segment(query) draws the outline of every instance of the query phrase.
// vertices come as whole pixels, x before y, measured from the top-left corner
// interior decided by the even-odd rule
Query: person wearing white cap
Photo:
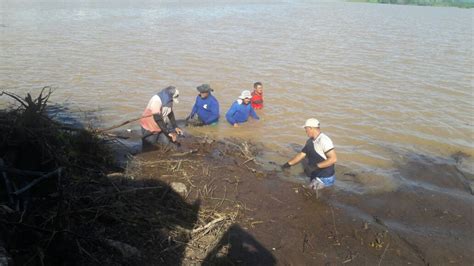
[[[149,101],[147,106],[144,111],[140,120],[140,124],[142,129],[142,137],[143,147],[147,148],[158,142],[164,144],[168,145],[176,142],[177,136],[183,133],[181,129],[177,126],[173,110],[173,103],[178,103],[179,91],[173,86],[168,86],[152,97]]]
[[[332,140],[325,134],[320,131],[320,123],[316,118],[311,118],[305,121],[303,128],[305,129],[306,133],[309,138],[301,151],[289,161],[282,165],[282,169],[286,169],[300,162],[307,157],[307,165],[305,168],[305,172],[310,178],[310,187],[317,190],[326,187],[333,186],[335,179],[335,164],[337,161],[337,157]]]
[[[259,120],[259,118],[252,106],[250,104],[252,96],[249,90],[244,90],[239,97],[239,99],[234,102],[226,114],[226,118],[229,123],[235,127],[238,127],[238,123],[242,123],[247,121],[249,116],[252,116],[254,119]]]

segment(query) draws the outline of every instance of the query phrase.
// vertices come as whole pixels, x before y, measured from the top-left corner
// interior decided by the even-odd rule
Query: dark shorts
[[[141,127],[142,131],[142,145],[143,149],[147,149],[151,147],[153,147],[157,144],[170,146],[171,148],[175,148],[178,146],[174,143],[170,141],[172,140],[162,132],[157,133],[153,133]]]

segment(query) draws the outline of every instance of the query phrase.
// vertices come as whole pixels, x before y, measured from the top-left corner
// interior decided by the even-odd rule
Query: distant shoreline
[[[474,1],[464,0],[349,0],[349,2],[358,2],[367,3],[386,4],[405,5],[428,6],[449,7],[470,8],[474,8]]]

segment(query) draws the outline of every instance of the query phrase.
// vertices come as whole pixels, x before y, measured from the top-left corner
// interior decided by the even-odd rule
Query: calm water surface
[[[173,84],[181,90],[181,103],[176,106],[178,119],[187,116],[197,93],[195,87],[202,83],[210,83],[221,105],[222,117],[243,89],[250,89],[254,81],[263,81],[265,91],[265,110],[258,112],[262,119],[235,129],[223,121],[216,127],[188,130],[193,133],[206,134],[213,137],[241,137],[262,143],[271,150],[263,159],[283,162],[294,153],[295,144],[302,145],[306,138],[302,125],[308,117],[317,117],[321,122],[322,128],[335,142],[339,160],[339,187],[361,191],[395,189],[403,184],[419,185],[438,192],[446,191],[444,185],[433,181],[446,177],[471,179],[473,172],[473,99],[473,9],[383,5],[337,2],[279,1],[229,1],[222,3],[199,1],[26,1],[0,0],[0,87],[21,95],[47,85],[57,88],[52,99],[56,103],[65,103],[73,110],[96,110],[103,126],[110,126],[140,115],[151,96],[163,87]],[[453,189],[449,193],[462,195],[469,192]],[[7,98],[0,97],[0,106],[7,105]],[[436,165],[436,171],[429,171],[431,165]],[[128,128],[139,129],[135,123]],[[357,175],[343,175],[349,172]]]

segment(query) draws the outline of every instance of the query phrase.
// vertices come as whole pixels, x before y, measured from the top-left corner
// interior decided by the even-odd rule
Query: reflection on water
[[[402,176],[395,162],[412,153],[441,158],[454,165],[450,155],[460,152],[467,155],[458,168],[473,174],[472,70],[473,60],[472,31],[472,10],[407,6],[372,5],[338,2],[289,1],[276,3],[265,1],[194,2],[144,1],[22,1],[0,0],[0,86],[22,95],[24,91],[48,85],[57,87],[52,100],[60,103],[65,102],[78,109],[96,109],[104,126],[110,126],[140,115],[149,98],[163,87],[172,84],[181,89],[182,101],[176,108],[178,117],[183,118],[189,113],[196,94],[195,87],[202,83],[210,83],[220,101],[222,116],[243,89],[250,89],[253,81],[264,82],[266,108],[258,113],[263,118],[235,130],[223,121],[215,127],[188,130],[192,133],[206,134],[215,137],[241,137],[263,143],[276,153],[266,154],[265,161],[283,162],[294,152],[291,145],[304,143],[306,137],[301,127],[307,117],[319,117],[324,132],[335,142],[340,164],[351,171],[342,171],[341,182],[358,182],[370,189],[394,189]],[[345,176],[345,172],[357,173],[357,177]],[[0,97],[0,106],[7,100]]]

